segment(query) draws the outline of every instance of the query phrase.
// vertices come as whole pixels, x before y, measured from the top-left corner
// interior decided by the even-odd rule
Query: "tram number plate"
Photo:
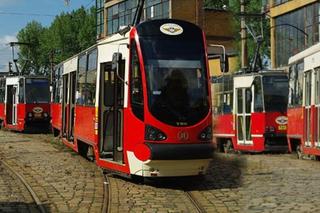
[[[285,125],[279,125],[278,128],[278,130],[287,130],[287,126]]]
[[[42,117],[41,113],[35,113],[34,116],[36,118],[41,118]]]

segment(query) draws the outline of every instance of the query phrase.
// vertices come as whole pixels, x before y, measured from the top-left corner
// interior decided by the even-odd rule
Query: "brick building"
[[[284,67],[287,65],[289,57],[319,42],[319,36],[320,12],[319,1],[315,0],[266,0],[266,4],[265,8],[270,17],[271,25],[271,58],[272,66],[276,68],[279,67]]]
[[[168,18],[185,20],[198,25],[205,31],[208,43],[209,44],[218,44],[223,45],[227,48],[227,52],[234,52],[234,39],[232,25],[231,15],[228,11],[221,10],[203,9],[203,0],[145,0],[144,11],[142,17],[143,20],[147,20],[161,18]],[[125,26],[131,24],[134,16],[138,0],[97,0],[97,38],[101,39],[111,35],[117,32],[121,26]],[[216,48],[208,47],[209,54],[213,54],[218,53]]]

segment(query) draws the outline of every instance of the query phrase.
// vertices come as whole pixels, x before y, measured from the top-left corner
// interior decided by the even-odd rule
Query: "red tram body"
[[[288,83],[287,73],[279,71],[261,71],[257,73],[238,74],[221,76],[213,79],[214,101],[214,125],[213,136],[217,144],[217,148],[221,151],[227,152],[233,150],[237,151],[250,152],[279,151],[287,151],[286,133],[287,129],[287,119],[286,115]]]
[[[58,65],[62,71],[60,86],[55,86],[53,98],[57,102],[52,104],[52,125],[60,134],[64,143],[81,154],[89,157],[93,156],[100,167],[128,175],[136,175],[145,177],[164,176],[179,176],[198,175],[204,173],[212,157],[213,148],[212,139],[212,120],[210,87],[205,38],[203,31],[195,25],[187,22],[176,20],[154,20],[141,23],[135,27],[128,28],[126,33],[114,35],[101,41],[96,45],[65,61]]]
[[[299,158],[303,155],[316,156],[318,159],[320,155],[320,59],[320,43],[313,46],[293,56],[289,60],[289,93],[288,116],[289,120],[288,125],[288,141],[289,151],[296,150]]]
[[[48,130],[50,123],[50,95],[49,82],[46,78],[22,76],[8,76],[0,78],[0,122],[3,127],[13,130],[17,131],[34,130],[39,128],[43,130]]]

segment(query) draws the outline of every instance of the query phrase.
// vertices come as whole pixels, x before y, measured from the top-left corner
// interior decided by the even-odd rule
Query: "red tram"
[[[320,153],[320,59],[320,44],[317,44],[293,56],[289,60],[289,93],[288,116],[288,145],[290,151],[296,150],[299,158],[300,158],[304,155],[314,156],[319,159]]]
[[[50,92],[48,79],[40,77],[14,76],[6,76],[0,78],[0,122],[2,127],[17,131],[34,130],[38,129],[47,130],[50,124]]]
[[[276,151],[288,151],[286,138],[287,124],[287,118],[286,114],[288,94],[288,78],[286,73],[281,71],[261,71],[244,74],[225,75],[213,79],[214,100],[214,125],[213,136],[216,142],[218,150],[226,152],[233,151],[253,152]]]
[[[57,66],[62,72],[61,79],[56,81],[53,97],[55,101],[52,105],[53,112],[52,125],[60,134],[64,143],[79,153],[88,157],[94,157],[99,167],[129,175],[135,175],[147,177],[160,176],[177,176],[198,175],[204,173],[212,156],[213,149],[212,138],[212,119],[210,86],[207,59],[205,36],[202,30],[194,24],[177,20],[154,20],[141,23],[137,26],[128,28],[123,32],[112,36],[101,41],[96,45],[65,61]]]

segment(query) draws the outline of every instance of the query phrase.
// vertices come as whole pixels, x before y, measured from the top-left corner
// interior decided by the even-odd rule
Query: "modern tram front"
[[[106,67],[100,76],[101,90],[105,91],[115,83],[111,79],[117,78],[116,82],[121,85],[118,89],[113,90],[113,96],[112,100],[100,97],[100,119],[103,123],[100,127],[100,149],[98,165],[114,170],[121,170],[128,174],[148,177],[159,176],[183,176],[204,174],[213,155],[212,132],[212,121],[211,100],[205,38],[202,30],[194,24],[176,20],[155,20],[142,23],[132,28],[129,34],[129,76],[125,76],[125,67],[122,60],[118,60],[118,67],[114,74],[110,74],[108,70],[113,70]],[[117,58],[121,54],[126,56],[126,52],[119,53],[112,58]],[[101,50],[104,46],[98,46]]]

